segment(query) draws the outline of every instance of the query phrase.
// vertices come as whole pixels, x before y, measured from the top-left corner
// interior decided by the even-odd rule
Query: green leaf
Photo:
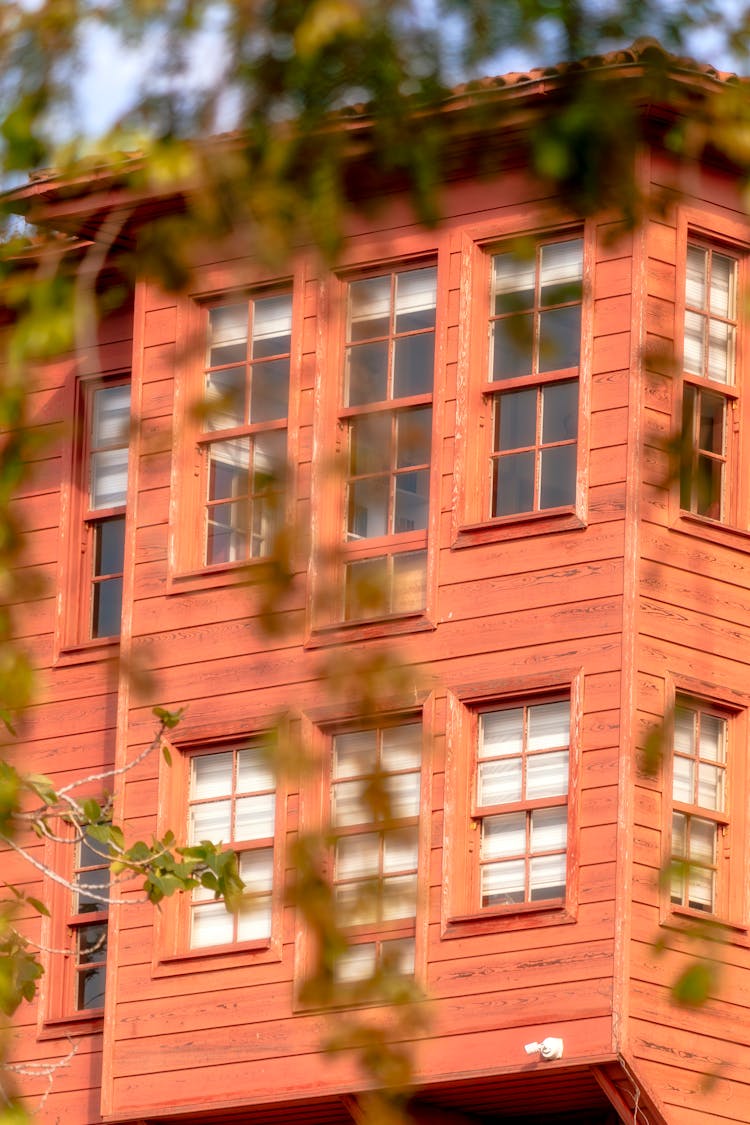
[[[704,960],[694,962],[683,971],[673,985],[672,992],[674,999],[679,1003],[693,1008],[704,1004],[716,987],[716,968],[713,962]]]
[[[172,759],[170,750],[168,745],[166,742],[162,742],[161,746],[162,754],[168,766],[172,767]]]
[[[30,906],[40,914],[50,918],[50,911],[42,901],[32,896],[27,896],[26,900]]]
[[[174,729],[180,722],[185,712],[184,706],[175,711],[170,711],[164,708],[158,706],[153,708],[153,713],[163,726],[168,729]]]
[[[98,802],[92,798],[88,798],[83,801],[81,806],[85,817],[89,824],[97,824],[101,818],[101,808]]]

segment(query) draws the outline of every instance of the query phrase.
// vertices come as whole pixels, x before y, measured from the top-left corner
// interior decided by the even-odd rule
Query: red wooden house
[[[496,134],[497,172],[446,182],[440,226],[425,230],[398,192],[372,218],[352,217],[344,253],[334,269],[303,248],[281,276],[272,276],[233,242],[198,255],[191,292],[175,299],[145,281],[89,347],[44,368],[31,395],[35,425],[54,434],[20,500],[27,529],[27,562],[47,573],[46,593],[23,610],[24,633],[42,674],[43,695],[24,721],[24,763],[61,784],[115,767],[115,813],[132,839],[173,827],[182,841],[212,837],[234,847],[257,908],[234,918],[209,898],[182,896],[155,910],[128,889],[108,917],[94,897],[45,881],[53,918],[29,928],[48,950],[40,1000],[18,1020],[13,1057],[24,1067],[61,1060],[38,1119],[50,1123],[356,1122],[364,1081],[351,1052],[320,1053],[330,1013],[299,993],[316,951],[289,897],[297,833],[335,826],[327,867],[343,910],[351,909],[350,948],[335,970],[338,1005],[373,967],[386,963],[425,989],[428,1027],[412,1033],[416,1076],[411,1110],[417,1121],[680,1125],[750,1122],[750,912],[747,755],[750,696],[750,405],[744,400],[749,341],[743,338],[750,232],[736,175],[718,163],[681,165],[662,143],[667,109],[648,107],[651,141],[640,157],[643,190],[680,189],[674,203],[630,232],[616,213],[577,218],[505,151],[510,139]],[[325,671],[395,647],[415,674],[404,676],[373,719]],[[84,235],[96,210],[117,205],[117,187],[65,196],[52,178],[28,189],[33,215]],[[247,579],[265,568],[279,522],[296,527],[292,583],[276,607],[277,631],[261,628],[263,587]],[[316,767],[274,781],[263,752],[279,713],[312,750]],[[34,854],[74,883],[105,886],[109,875],[96,853],[46,842]],[[153,738],[153,705],[185,707],[171,768],[154,754],[123,770]],[[534,72],[486,87],[482,96],[542,111],[553,79]],[[670,986],[707,949],[720,969],[702,1006],[677,1006]],[[674,63],[674,86],[706,97],[725,77]],[[374,774],[391,794],[388,828],[368,814],[361,796]],[[663,724],[664,755],[656,772],[642,767],[648,733]],[[641,62],[637,48],[604,61],[627,81]],[[670,470],[669,442],[682,432],[682,481]],[[43,1075],[22,1078],[33,1107],[48,1088]],[[377,905],[361,910],[358,891],[377,877]],[[18,866],[16,877],[33,887],[37,872]]]

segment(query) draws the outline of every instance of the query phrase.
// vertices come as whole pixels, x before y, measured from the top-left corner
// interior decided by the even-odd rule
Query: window
[[[203,489],[205,508],[201,565],[211,566],[260,558],[270,555],[283,501],[282,482],[286,460],[292,312],[292,294],[275,294],[218,305],[206,310],[208,340],[206,357],[204,426],[198,440],[202,451]]]
[[[78,1013],[103,1008],[105,990],[108,926],[107,917],[110,882],[109,861],[104,847],[85,832],[75,844],[75,858],[73,879],[72,912],[68,924],[72,938],[73,956],[72,1009]],[[70,1011],[70,1004],[66,1004],[66,1009]]]
[[[347,470],[346,477],[344,591],[343,615],[346,620],[419,611],[425,607],[435,337],[436,267],[422,267],[353,280],[348,286],[344,397],[340,423],[346,435]]]
[[[579,237],[539,244],[530,258],[513,249],[492,255],[490,305],[488,381],[482,389],[491,412],[489,474],[485,517],[500,518],[576,505],[580,343],[583,283],[583,239]]]
[[[248,907],[235,914],[228,913],[223,902],[215,900],[212,890],[200,889],[194,890],[189,906],[190,916],[188,946],[193,949],[238,942],[268,942],[271,935],[276,811],[275,782],[269,764],[269,745],[258,739],[247,745],[209,754],[194,754],[190,759],[189,802],[189,840],[192,845],[207,840],[233,848],[238,856],[240,875],[245,885]]]
[[[126,382],[86,386],[85,415],[86,424],[85,463],[87,497],[83,523],[84,595],[87,620],[84,634],[90,639],[114,637],[120,635],[121,621],[128,464],[128,449],[130,418],[130,387]]]
[[[570,701],[566,699],[481,711],[476,717],[477,750],[473,818],[479,830],[478,870],[475,874],[473,909],[561,901],[566,893],[570,720]]]
[[[717,913],[720,900],[726,898],[720,884],[720,871],[724,837],[728,830],[727,799],[728,736],[728,717],[717,710],[693,704],[679,696],[675,705],[672,774],[672,835],[671,900],[673,904],[712,914]]]
[[[408,976],[414,972],[417,890],[422,724],[415,722],[392,726],[342,732],[333,737],[330,818],[335,841],[333,859],[333,887],[341,918],[349,933],[350,947],[337,963],[337,979],[343,984],[361,981],[383,966]]]
[[[687,250],[685,293],[684,347],[683,368],[681,506],[684,510],[716,520],[730,518],[732,502],[729,492],[728,469],[731,462],[732,427],[728,418],[737,405],[736,382],[737,292],[738,263],[736,259],[711,247],[689,244]]]

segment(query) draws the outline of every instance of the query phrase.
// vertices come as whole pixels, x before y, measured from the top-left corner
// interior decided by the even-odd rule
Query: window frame
[[[249,570],[270,564],[272,553],[208,563],[206,559],[209,460],[206,452],[212,443],[250,438],[270,432],[284,432],[287,438],[282,486],[279,490],[278,519],[280,525],[293,520],[298,471],[297,454],[299,439],[299,403],[302,379],[304,300],[307,266],[302,258],[290,273],[272,276],[256,273],[221,279],[227,282],[217,287],[215,271],[199,271],[197,289],[178,305],[177,338],[187,354],[181,377],[175,380],[176,453],[172,466],[167,593],[243,583]],[[232,428],[211,430],[205,424],[206,382],[209,369],[207,348],[210,309],[288,295],[291,299],[288,402],[286,419],[246,423]],[[202,530],[200,536],[193,533],[196,526]]]
[[[303,735],[320,767],[303,788],[301,796],[301,832],[325,833],[331,841],[322,856],[322,872],[333,888],[335,863],[331,809],[333,754],[333,740],[338,735],[368,730],[380,731],[413,724],[421,725],[421,749],[419,811],[416,819],[418,853],[417,857],[415,906],[413,916],[352,926],[353,946],[391,940],[414,939],[414,972],[408,976],[418,983],[424,981],[426,972],[426,930],[429,919],[429,885],[432,767],[431,754],[434,720],[434,702],[430,696],[422,696],[421,704],[402,707],[386,705],[380,715],[363,717],[331,708],[309,712],[303,718]],[[331,1006],[331,1002],[313,1002],[301,999],[300,989],[316,966],[315,938],[308,931],[295,949],[295,1004],[299,1010]],[[334,1006],[388,1003],[385,999],[357,996],[358,981],[350,985],[339,981]],[[367,832],[365,823],[354,827],[354,835],[359,827]]]
[[[579,669],[534,677],[514,678],[451,689],[448,694],[446,785],[446,820],[444,850],[446,876],[443,882],[442,913],[442,937],[459,938],[475,934],[576,922],[578,904],[579,854],[579,821],[583,671]],[[483,714],[566,700],[570,700],[570,735],[568,749],[568,789],[564,803],[567,810],[566,868],[565,894],[561,897],[483,906],[480,902],[481,819],[502,813],[502,805],[485,813],[476,801],[480,720]],[[538,802],[526,801],[512,804],[512,811],[530,811]],[[562,805],[559,796],[540,802],[538,807]]]
[[[130,370],[119,368],[110,372],[101,372],[91,376],[76,376],[74,385],[71,408],[74,425],[67,497],[61,521],[63,543],[60,554],[60,586],[62,591],[56,659],[95,659],[112,646],[119,644],[125,628],[123,613],[126,606],[125,588],[130,530],[127,517],[136,459],[133,443],[133,382]],[[93,507],[91,501],[92,457],[96,452],[126,448],[126,444],[93,447],[94,401],[99,391],[128,385],[130,389],[130,412],[127,438],[128,460],[125,481],[125,500],[122,504],[105,508]],[[115,633],[93,637],[92,621],[94,592],[97,577],[105,579],[119,576],[122,584],[120,611],[120,630]],[[94,574],[97,529],[114,520],[123,520],[122,572],[113,571],[98,575]]]
[[[680,446],[670,496],[670,518],[672,525],[683,531],[723,542],[735,542],[744,549],[746,536],[750,533],[750,482],[742,471],[741,453],[748,429],[748,396],[745,384],[747,365],[746,333],[741,314],[743,297],[748,287],[748,238],[746,226],[724,212],[712,212],[710,216],[698,208],[682,207],[676,226],[675,352],[677,368],[673,389],[673,432]],[[684,371],[686,295],[688,245],[713,251],[737,261],[736,290],[737,319],[734,361],[735,375],[733,384],[720,382]],[[726,404],[725,499],[723,515],[718,518],[683,507],[682,480],[685,459],[683,425],[685,386],[693,386],[700,392],[722,396]]]
[[[285,905],[285,870],[284,843],[286,831],[287,786],[277,776],[275,788],[274,830],[272,838],[255,841],[236,841],[240,852],[249,852],[269,846],[273,847],[270,934],[266,937],[201,946],[190,946],[192,896],[188,894],[174,896],[163,904],[156,916],[153,971],[156,976],[208,970],[235,965],[239,956],[253,964],[262,964],[280,960],[282,952],[282,930]],[[216,755],[262,743],[272,737],[286,738],[284,725],[275,729],[272,720],[257,727],[219,736],[182,739],[173,746],[172,765],[160,764],[160,790],[168,795],[167,800],[160,802],[159,831],[163,833],[179,825],[178,844],[187,845],[190,839],[189,823],[191,764],[193,758]]]
[[[432,243],[416,250],[412,238],[401,252],[390,243],[386,255],[379,246],[360,247],[356,257],[334,273],[320,278],[317,312],[321,322],[316,379],[320,392],[315,406],[319,456],[334,468],[325,482],[319,473],[312,478],[314,550],[311,606],[308,621],[307,645],[314,647],[358,636],[387,635],[434,628],[431,618],[434,600],[435,544],[438,531],[439,455],[441,446],[442,400],[440,373],[444,367],[444,307],[442,250]],[[436,269],[433,378],[430,392],[411,396],[394,397],[389,386],[386,398],[373,403],[345,405],[350,284],[427,268]],[[347,486],[349,479],[349,428],[353,419],[379,414],[395,416],[431,406],[431,458],[426,468],[428,484],[426,528],[347,540]],[[347,618],[345,614],[343,578],[347,564],[384,560],[390,576],[393,560],[422,550],[425,554],[425,605]],[[399,334],[390,327],[386,337],[390,348]],[[341,589],[341,605],[333,602],[329,591]],[[390,308],[391,325],[395,309]]]
[[[462,547],[585,526],[587,512],[592,334],[592,289],[595,231],[591,223],[572,220],[557,208],[540,206],[512,212],[493,222],[471,225],[455,237],[454,254],[460,255],[459,330],[456,466],[456,493],[460,498],[453,515],[452,546]],[[491,307],[493,257],[519,246],[533,245],[535,264],[540,246],[576,240],[582,239],[581,335],[578,366],[502,380],[490,380],[491,326],[496,317]],[[489,467],[493,456],[494,405],[502,393],[562,384],[575,380],[578,386],[575,499],[570,505],[492,516],[490,510],[492,483]],[[545,444],[538,433],[534,446],[536,459]],[[539,283],[538,266],[535,270],[535,291]],[[539,310],[535,300],[535,318]]]
[[[665,813],[662,852],[662,868],[665,873],[662,891],[661,920],[664,924],[677,917],[718,923],[746,936],[748,931],[748,889],[745,871],[745,854],[749,833],[750,799],[746,793],[750,772],[743,753],[748,737],[748,697],[703,682],[699,683],[688,677],[673,677],[667,677],[665,736],[668,752],[664,756],[663,780]],[[679,706],[724,719],[726,724],[725,809],[712,810],[697,804],[674,801],[674,749],[675,709]],[[713,822],[717,828],[716,886],[714,910],[708,911],[672,901],[673,811]]]

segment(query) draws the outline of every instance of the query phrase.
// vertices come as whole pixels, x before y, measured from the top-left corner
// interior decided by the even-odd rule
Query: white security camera
[[[526,1044],[524,1047],[525,1052],[530,1055],[539,1053],[542,1059],[546,1061],[556,1060],[562,1058],[563,1054],[563,1040],[560,1038],[548,1037],[541,1042],[534,1042]]]

